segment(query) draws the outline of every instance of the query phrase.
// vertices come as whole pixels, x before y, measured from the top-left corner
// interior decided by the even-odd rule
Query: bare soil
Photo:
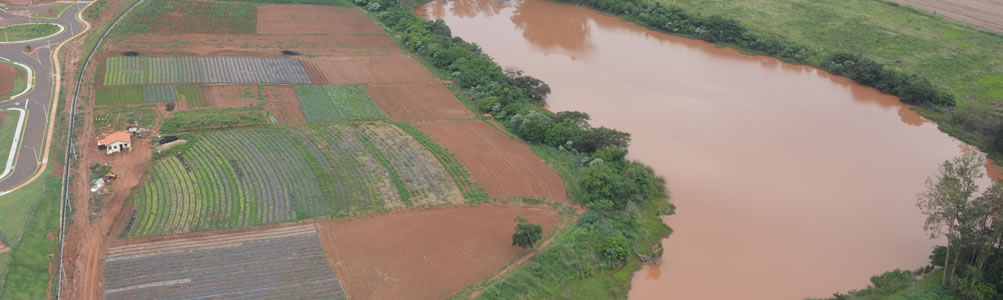
[[[463,105],[456,97],[442,82],[432,82],[397,84],[371,84],[367,88],[371,97],[391,119],[412,121],[425,120],[449,120],[465,118],[475,116],[472,112]]]
[[[252,106],[256,104],[258,100],[258,90],[256,85],[212,85],[204,87],[204,91],[207,98],[209,107],[223,108]]]
[[[9,96],[13,86],[14,79],[16,75],[15,70],[12,65],[6,64],[0,64],[0,100],[5,100]]]
[[[111,45],[106,53],[116,55],[125,51],[135,51],[146,56],[238,56],[261,57],[289,57],[282,54],[282,49],[298,52],[304,56],[321,57],[370,56],[398,55],[403,52],[390,37],[383,35],[264,35],[242,34],[219,35],[205,34],[186,34],[184,35],[135,35],[125,39],[118,39]]]
[[[511,236],[516,223],[513,218],[521,216],[543,227],[547,234],[560,218],[558,213],[549,207],[518,207],[485,205],[473,207],[453,207],[404,212],[342,220],[318,222],[317,226],[324,247],[349,297],[359,299],[446,299],[465,287],[479,282],[528,251],[512,245]]]
[[[410,56],[402,55],[395,56],[361,57],[317,58],[301,59],[313,82],[317,84],[363,84],[427,82],[437,80],[423,65]]]
[[[265,86],[263,90],[268,109],[271,114],[279,124],[286,125],[292,125],[305,124],[307,121],[300,108],[301,105],[293,87],[289,86]]]
[[[997,0],[890,0],[890,1],[910,6],[945,17],[988,30],[1003,33],[1003,1]]]
[[[381,26],[377,25],[358,9],[321,6],[293,5],[262,5],[257,7],[257,33],[264,34],[386,34]]]
[[[481,120],[469,120],[450,122],[431,122],[417,124],[421,129],[430,135],[440,144],[456,155],[477,181],[484,186],[490,196],[504,198],[531,196],[544,198],[548,200],[568,203],[564,183],[555,170],[549,166],[540,158],[531,152],[526,144],[509,136]]]

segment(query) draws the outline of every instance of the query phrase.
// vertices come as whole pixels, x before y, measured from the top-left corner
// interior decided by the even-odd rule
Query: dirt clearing
[[[0,63],[0,100],[5,100],[9,96],[12,89],[15,76],[16,75],[15,70],[11,64]]]
[[[269,111],[278,123],[284,125],[292,125],[305,124],[307,121],[300,108],[300,103],[297,97],[295,90],[292,86],[264,86],[263,91],[264,95]]]
[[[545,236],[559,219],[558,213],[548,207],[477,206],[473,207],[455,207],[396,213],[345,220],[336,220],[317,223],[322,242],[349,297],[357,299],[446,299],[463,288],[476,283],[528,251],[512,245],[511,238],[516,223],[513,218],[520,216],[542,226]]]
[[[396,84],[377,84],[369,85],[367,89],[372,98],[391,119],[412,121],[423,120],[450,120],[470,117],[475,115],[465,107],[445,85],[440,82],[435,82]]]
[[[262,5],[257,7],[257,33],[264,34],[385,34],[386,32],[359,10],[352,8],[339,8],[323,6],[291,5]]]
[[[528,196],[540,197],[553,201],[568,202],[563,182],[557,173],[541,159],[531,152],[527,145],[510,137],[481,120],[468,120],[470,121],[422,123],[418,124],[421,129],[430,135],[439,143],[457,156],[478,182],[484,186],[490,196],[505,198]]]
[[[890,1],[910,6],[945,17],[988,30],[1003,33],[1003,1],[995,0],[890,0]]]
[[[438,80],[423,65],[410,56],[401,55],[397,56],[363,57],[350,57],[301,59],[314,84],[363,84],[426,82]]]

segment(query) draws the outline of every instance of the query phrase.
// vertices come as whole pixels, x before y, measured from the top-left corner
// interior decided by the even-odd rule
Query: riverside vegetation
[[[979,147],[999,162],[1003,159],[1003,110],[998,102],[1002,99],[1000,61],[991,55],[999,52],[1003,39],[997,34],[986,33],[934,18],[916,10],[876,1],[811,1],[789,0],[779,2],[743,1],[724,3],[682,0],[558,0],[562,2],[583,5],[620,16],[644,26],[665,32],[732,46],[752,53],[773,56],[790,63],[811,65],[899,97],[905,103],[920,106],[919,113],[937,121],[942,130],[968,143]],[[843,27],[827,28],[830,22],[852,28],[854,32],[843,32]],[[912,28],[917,26],[932,32],[943,32],[939,35]],[[947,47],[936,43],[956,43],[960,45]]]
[[[631,135],[613,129],[589,126],[589,115],[579,112],[552,113],[541,108],[541,102],[549,92],[549,87],[537,79],[519,74],[508,74],[476,45],[452,36],[449,27],[442,21],[425,21],[393,0],[359,0],[355,3],[370,12],[399,37],[405,47],[418,54],[456,83],[481,112],[491,114],[511,131],[530,143],[534,151],[555,167],[567,183],[570,197],[588,208],[579,218],[577,223],[571,224],[559,234],[525,266],[496,281],[489,280],[460,292],[457,297],[469,296],[473,289],[482,290],[481,297],[490,299],[543,298],[600,299],[626,298],[633,272],[640,268],[639,256],[659,255],[660,239],[668,236],[670,230],[658,217],[673,213],[674,208],[669,202],[664,180],[656,176],[651,168],[625,158]]]

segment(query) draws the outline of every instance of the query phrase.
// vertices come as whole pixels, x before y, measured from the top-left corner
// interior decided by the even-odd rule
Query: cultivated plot
[[[304,65],[314,83],[319,84],[358,84],[424,82],[438,80],[423,65],[410,56],[375,56],[371,57],[354,57],[320,58],[303,59]]]
[[[568,202],[563,181],[555,171],[538,157],[522,142],[508,136],[481,120],[470,120],[468,121],[419,123],[419,127],[452,152],[456,154],[477,181],[484,186],[490,196],[505,198],[527,196],[541,197],[553,201]]]
[[[301,109],[307,120],[311,122],[350,121],[371,120],[382,120],[387,119],[387,115],[373,101],[368,94],[365,87],[361,85],[325,86],[310,85],[308,86],[295,86],[296,94],[301,105]]]
[[[356,8],[343,8],[324,6],[287,5],[262,5],[257,7],[257,32],[264,34],[383,34],[387,33],[381,27]]]
[[[347,299],[338,277],[333,270],[321,245],[316,231],[312,225],[296,226],[245,233],[214,234],[196,237],[174,239],[128,245],[109,248],[105,266],[105,278],[104,295],[108,300],[121,299],[301,299],[307,298],[324,299]]]
[[[299,101],[294,88],[289,86],[265,86],[262,91],[271,116],[275,119],[278,124],[287,125],[297,125],[306,123],[307,121],[300,107],[301,105]]]
[[[262,129],[216,132],[200,136],[181,153],[163,158],[156,162],[150,175],[134,197],[134,220],[127,230],[129,236],[146,236],[230,228],[291,221],[327,215],[345,214],[361,210],[423,206],[463,202],[463,198],[447,171],[436,158],[409,135],[392,124],[365,124],[310,126],[285,129]]]
[[[370,84],[367,88],[371,97],[390,118],[394,120],[419,121],[424,120],[447,120],[460,119],[474,116],[444,84],[436,81],[432,82],[396,84]]]
[[[299,60],[290,59],[245,58],[241,57],[110,57],[106,59],[104,81],[105,85],[165,84],[182,83],[265,83],[310,84],[311,80]]]

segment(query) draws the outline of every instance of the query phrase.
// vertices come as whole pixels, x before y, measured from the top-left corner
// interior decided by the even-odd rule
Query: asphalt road
[[[13,169],[10,175],[0,181],[0,194],[18,186],[32,177],[42,162],[40,157],[43,153],[43,146],[49,121],[54,89],[54,77],[52,73],[51,52],[56,45],[68,39],[85,27],[74,18],[78,11],[89,2],[77,2],[62,13],[58,19],[40,19],[17,15],[17,11],[29,9],[38,12],[38,7],[50,7],[55,4],[40,5],[33,8],[0,7],[0,26],[29,23],[57,23],[65,27],[64,31],[54,36],[34,41],[0,44],[0,56],[31,67],[34,71],[34,89],[28,93],[11,100],[0,101],[0,109],[5,110],[12,107],[24,108],[29,112],[24,127],[24,132]],[[30,56],[23,53],[27,44],[36,50]]]

